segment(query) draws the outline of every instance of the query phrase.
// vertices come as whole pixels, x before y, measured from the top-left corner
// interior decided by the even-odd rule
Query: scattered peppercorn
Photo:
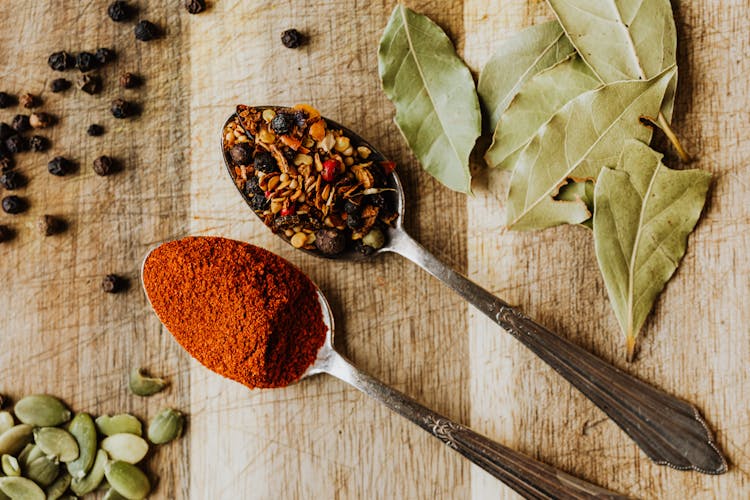
[[[97,75],[83,74],[78,80],[78,85],[81,90],[91,95],[99,93],[101,91],[102,83],[101,78]]]
[[[263,195],[264,193],[262,189],[259,185],[259,181],[257,176],[251,176],[245,184],[244,191],[247,197],[251,198],[256,195],[259,194]]]
[[[305,41],[304,35],[295,29],[289,29],[282,32],[281,36],[281,40],[284,46],[288,48],[293,49],[300,47]]]
[[[12,157],[1,152],[0,153],[0,172],[5,172],[13,169],[15,165]]]
[[[360,213],[360,205],[357,204],[352,202],[351,200],[347,200],[344,205],[344,212],[349,215],[350,214]]]
[[[98,62],[94,54],[84,51],[77,54],[76,59],[76,67],[82,72],[87,72],[97,68],[98,66]]]
[[[140,41],[144,41],[145,42],[153,40],[159,36],[159,28],[152,23],[146,20],[140,20],[134,29],[135,38]]]
[[[37,97],[30,93],[23,93],[19,98],[19,102],[23,107],[28,109],[36,107],[40,104],[40,100]]]
[[[120,77],[120,86],[127,89],[135,88],[141,85],[141,80],[139,76],[134,74],[130,72],[123,72]]]
[[[255,170],[261,172],[266,173],[270,173],[278,170],[278,166],[276,160],[270,152],[264,151],[260,151],[255,155],[253,163]]]
[[[29,146],[32,151],[37,152],[41,152],[46,151],[49,147],[49,142],[47,138],[43,136],[35,135],[29,139]]]
[[[305,111],[301,110],[297,110],[294,112],[294,116],[297,127],[301,129],[301,130],[306,128],[307,124],[308,115]]]
[[[341,232],[333,228],[326,228],[318,230],[315,234],[315,245],[323,254],[330,255],[340,254],[345,248],[346,244],[345,235]]]
[[[105,65],[113,61],[117,57],[114,51],[108,48],[98,48],[95,53],[94,56],[99,65]]]
[[[5,92],[0,92],[0,108],[6,108],[15,105],[17,101],[15,97]]]
[[[9,241],[13,238],[14,234],[11,228],[7,226],[3,225],[0,225],[0,243],[4,242]],[[1,399],[3,398],[0,398],[0,403],[2,402]]]
[[[37,219],[36,227],[42,236],[50,236],[62,232],[66,229],[67,225],[64,220],[54,216],[45,214]]]
[[[364,222],[360,214],[356,213],[352,213],[347,215],[346,223],[348,227],[355,230],[361,228]]]
[[[25,184],[25,179],[21,174],[14,170],[10,170],[5,172],[0,175],[0,186],[7,190],[15,190],[21,187]]]
[[[53,93],[57,93],[65,91],[71,87],[71,82],[64,78],[53,79],[50,85],[50,88]]]
[[[103,279],[101,283],[101,289],[106,293],[117,293],[127,288],[127,281],[124,279],[114,274],[107,274]]]
[[[253,210],[258,211],[262,211],[267,209],[270,205],[271,200],[267,198],[264,193],[258,193],[253,196],[250,200],[250,205]]]
[[[113,172],[114,166],[114,162],[109,156],[104,155],[95,159],[93,163],[93,169],[96,174],[100,176],[106,176]]]
[[[16,132],[21,133],[28,131],[31,127],[28,115],[19,115],[15,115],[11,123],[12,128],[15,129]]]
[[[31,114],[29,118],[29,122],[32,127],[38,129],[46,128],[54,124],[55,120],[53,116],[47,113],[43,112],[36,112]]]
[[[72,163],[67,159],[58,155],[48,162],[48,170],[50,174],[58,176],[63,176],[67,174],[72,168]]]
[[[125,1],[113,1],[108,7],[107,12],[109,16],[113,21],[118,22],[122,22],[126,21],[131,18],[134,13],[134,9]]]
[[[75,65],[75,60],[70,54],[65,51],[59,51],[51,54],[48,58],[48,64],[50,68],[56,71],[64,71],[73,68]]]
[[[26,210],[27,205],[23,198],[13,195],[2,198],[2,210],[9,214],[18,214]]]
[[[111,112],[114,117],[119,119],[123,119],[128,117],[132,115],[133,111],[133,107],[131,103],[122,99],[114,99],[111,104]]]
[[[5,142],[5,146],[8,152],[15,154],[28,150],[29,145],[27,140],[23,136],[16,134],[8,138]]]
[[[274,132],[279,135],[284,135],[290,133],[292,129],[294,122],[294,118],[286,113],[277,113],[271,121],[270,124],[271,127]]]
[[[103,135],[104,131],[104,129],[101,125],[95,124],[91,124],[87,129],[87,134],[90,136],[94,137]]]
[[[230,151],[230,155],[233,161],[241,165],[248,165],[252,160],[252,153],[251,149],[247,143],[238,143],[232,147]]]
[[[0,123],[0,141],[4,141],[5,140],[12,135],[14,135],[16,132],[12,127],[5,123]]]
[[[191,14],[197,14],[204,11],[206,7],[205,0],[185,0],[184,4],[187,11]]]

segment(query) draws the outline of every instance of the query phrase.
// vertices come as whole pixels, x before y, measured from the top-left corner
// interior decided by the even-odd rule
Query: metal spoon
[[[694,470],[708,474],[720,474],[727,471],[727,463],[714,442],[712,434],[695,406],[641,381],[613,366],[533,321],[519,310],[500,299],[440,261],[410,236],[403,228],[404,192],[397,173],[393,172],[389,181],[392,188],[393,204],[398,210],[399,216],[394,227],[387,230],[387,244],[372,255],[388,252],[396,253],[412,261],[455,291],[527,347],[573,385],[608,415],[655,463],[683,470]],[[386,159],[379,151],[356,133],[325,117],[330,127],[341,129],[355,145],[368,147],[376,159]],[[361,254],[350,252],[333,256],[342,260],[362,260]],[[224,150],[222,133],[222,151],[229,176],[233,178],[232,161]],[[238,188],[244,200],[250,204],[244,192]],[[236,117],[233,113],[228,119],[225,126]]]

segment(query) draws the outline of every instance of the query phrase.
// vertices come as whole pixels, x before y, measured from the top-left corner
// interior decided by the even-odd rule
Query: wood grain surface
[[[376,45],[395,2],[215,0],[203,14],[190,16],[178,2],[138,2],[139,16],[162,26],[165,36],[148,44],[134,41],[132,23],[115,24],[106,17],[107,1],[3,0],[0,4],[0,91],[37,93],[60,122],[46,132],[54,145],[49,152],[20,154],[17,166],[30,180],[20,193],[29,200],[31,210],[15,217],[0,213],[0,223],[15,227],[17,238],[0,246],[0,392],[14,398],[43,391],[60,396],[74,409],[97,414],[130,411],[146,420],[166,405],[189,413],[187,436],[151,455],[146,465],[158,482],[153,498],[342,498],[517,498],[510,490],[420,430],[340,382],[323,375],[277,391],[251,391],[207,371],[183,353],[148,308],[138,280],[141,259],[151,245],[188,234],[228,236],[261,245],[300,265],[323,289],[336,312],[336,343],[358,366],[436,410],[500,442],[595,483],[640,498],[750,498],[750,369],[750,181],[748,177],[750,34],[747,0],[675,2],[680,72],[674,127],[699,159],[696,165],[715,174],[710,200],[682,264],[645,325],[637,362],[625,364],[622,338],[595,261],[591,236],[585,229],[565,227],[534,233],[512,233],[503,229],[506,174],[486,171],[476,154],[474,198],[452,193],[423,173],[392,121],[394,109],[379,87]],[[298,253],[269,233],[248,209],[225,174],[219,149],[220,126],[239,102],[250,104],[292,104],[305,101],[364,135],[398,163],[407,192],[406,228],[437,256],[566,337],[641,378],[696,404],[704,412],[730,462],[730,472],[718,478],[655,466],[604,414],[521,346],[435,280],[396,255],[361,264],[329,262]],[[524,27],[551,17],[540,0],[410,0],[407,5],[430,16],[446,30],[476,75],[495,44]],[[100,46],[115,48],[119,59],[100,72],[106,85],[101,95],[89,96],[76,89],[50,94],[49,81],[61,75],[50,70],[45,59],[53,50],[93,50]],[[140,365],[171,380],[170,390],[147,400],[130,395],[124,383],[128,369]],[[115,120],[108,111],[110,99],[121,96],[139,103],[143,112],[132,120]],[[64,217],[70,225],[65,233],[44,238],[33,227],[42,213]],[[76,160],[79,168],[62,179],[46,173],[46,162],[58,153]],[[107,272],[128,276],[131,289],[120,295],[102,294],[98,284]],[[118,158],[123,170],[110,177],[96,177],[90,163],[102,153]],[[310,42],[296,51],[281,46],[278,34],[292,26],[308,34]],[[122,70],[142,74],[145,84],[138,90],[121,90],[116,79]],[[97,139],[84,134],[90,123],[102,123],[108,132]],[[0,121],[10,121],[20,108],[0,109]]]

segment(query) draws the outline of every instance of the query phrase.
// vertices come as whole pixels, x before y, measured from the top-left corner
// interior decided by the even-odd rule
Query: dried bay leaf
[[[494,131],[501,116],[523,84],[535,75],[575,54],[575,49],[565,35],[559,22],[551,21],[526,28],[498,46],[495,52],[482,70],[478,84],[478,92],[483,105],[489,116],[489,129]]]
[[[489,166],[504,169],[512,168],[518,155],[539,129],[543,125],[568,102],[583,93],[601,86],[601,82],[596,78],[586,64],[578,56],[573,55],[553,66],[540,72],[524,83],[509,105],[506,111],[501,115],[494,132],[492,144],[485,154],[485,160]]]
[[[519,156],[510,183],[507,208],[507,226],[519,230],[542,229],[563,223],[578,224],[592,215],[582,200],[569,201],[555,199],[561,188],[571,181],[595,180],[603,166],[615,164],[626,141],[633,138],[646,142],[650,141],[652,130],[639,122],[642,115],[657,115],[666,88],[675,71],[671,69],[648,81],[626,81],[610,84],[582,94],[568,103],[540,128]]]
[[[688,236],[696,225],[704,204],[711,177],[709,173],[697,169],[678,171],[667,168],[661,161],[663,156],[641,142],[629,141],[624,148],[616,169],[603,168],[595,187],[594,235],[596,256],[618,321],[626,337],[627,359],[632,360],[637,336],[657,297],[673,274],[685,253]]]
[[[454,190],[467,193],[471,191],[471,176],[468,165],[469,156],[481,131],[481,114],[473,79],[467,67],[458,56],[452,43],[443,30],[428,18],[398,4],[394,9],[380,42],[378,54],[379,71],[384,91],[396,108],[396,123],[425,170],[446,186]]]

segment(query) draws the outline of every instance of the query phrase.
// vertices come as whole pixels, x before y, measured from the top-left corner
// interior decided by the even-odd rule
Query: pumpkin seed
[[[11,498],[5,494],[1,489],[0,491],[0,500],[11,500]]]
[[[110,485],[115,491],[129,500],[140,500],[144,498],[149,494],[151,487],[148,477],[136,466],[123,461],[114,461],[108,463],[105,467],[105,475]]]
[[[103,500],[127,500],[127,499],[112,488],[109,488],[103,497]]]
[[[22,399],[15,405],[15,415],[22,423],[40,427],[51,427],[58,426],[70,420],[72,414],[60,400],[54,397],[47,395],[32,395]]]
[[[30,462],[25,471],[25,476],[32,480],[39,485],[43,487],[50,486],[57,478],[60,472],[59,461],[54,457],[43,455]]]
[[[108,461],[108,457],[105,451],[100,449],[97,453],[94,464],[89,473],[84,478],[73,478],[71,484],[70,488],[76,495],[83,496],[93,491],[98,488],[104,478],[105,472],[105,467]]]
[[[68,489],[71,483],[72,479],[70,475],[64,472],[59,478],[46,489],[46,500],[59,500],[65,493]]]
[[[95,420],[96,425],[99,432],[107,436],[124,433],[134,434],[138,436],[142,436],[142,424],[137,418],[129,414],[120,414],[115,416],[103,415]]]
[[[2,492],[13,500],[46,500],[46,496],[44,492],[39,486],[29,479],[21,477],[0,477],[0,490]]]
[[[135,368],[130,372],[129,383],[129,387],[132,392],[137,395],[147,397],[162,391],[169,384],[166,380],[159,378],[154,378],[145,376],[140,368]]]
[[[74,417],[69,426],[68,430],[75,439],[79,449],[79,455],[77,459],[67,463],[67,469],[71,476],[81,478],[87,474],[93,465],[96,456],[97,448],[97,431],[94,422],[89,414],[85,413],[79,413]]]
[[[34,438],[37,445],[44,453],[55,457],[63,462],[71,462],[79,457],[79,447],[74,437],[68,432],[62,429],[54,427],[44,427],[34,430]]]
[[[25,446],[27,444],[31,442],[33,434],[33,426],[26,424],[20,424],[13,427],[0,435],[0,454],[7,454],[14,455],[21,451]]]
[[[164,444],[169,442],[180,436],[182,432],[184,423],[184,417],[182,413],[176,410],[170,408],[166,408],[159,413],[153,420],[149,426],[148,431],[148,439],[155,444]]]
[[[27,466],[29,461],[28,458],[29,455],[34,448],[36,448],[34,444],[28,443],[17,456],[20,465],[23,469]]]
[[[0,411],[0,434],[2,434],[14,426],[14,421],[13,417],[11,413],[7,411]]]
[[[112,460],[117,460],[126,462],[132,464],[136,464],[144,458],[148,451],[149,446],[147,442],[142,438],[133,434],[124,433],[112,435],[106,438],[100,443],[100,447],[106,452]]]
[[[16,477],[21,475],[21,469],[18,461],[13,455],[4,454],[0,459],[0,466],[4,474],[8,476]]]
[[[79,500],[77,496],[71,494],[67,494],[63,496],[58,500]]]

